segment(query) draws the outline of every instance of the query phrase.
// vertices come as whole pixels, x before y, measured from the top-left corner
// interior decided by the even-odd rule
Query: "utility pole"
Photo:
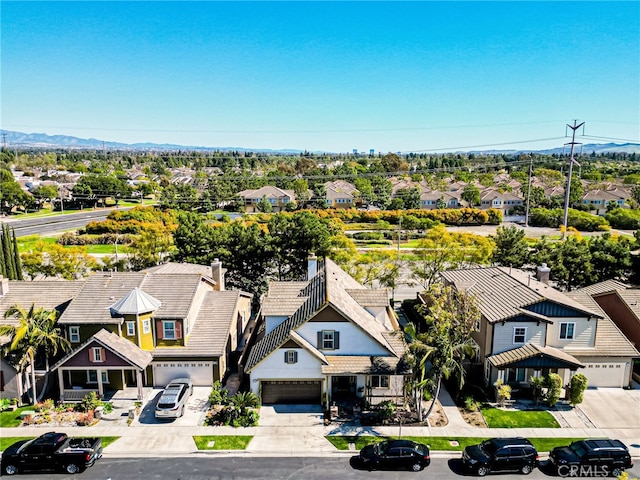
[[[563,230],[562,236],[563,240],[565,238],[568,225],[568,211],[569,207],[570,187],[572,176],[572,172],[573,164],[576,163],[574,159],[574,153],[575,145],[580,143],[575,141],[576,130],[584,125],[585,121],[577,125],[577,120],[574,120],[573,126],[567,124],[568,128],[572,129],[572,141],[569,143],[570,147],[570,155],[568,173],[565,195],[564,215],[563,220],[564,232]]]
[[[7,135],[4,131],[2,134],[3,150],[6,150],[6,137]]]
[[[532,184],[532,168],[533,156],[530,156],[530,162],[529,171],[528,184],[527,199],[526,203],[525,222],[525,227],[528,227],[529,212],[530,206],[531,182]]]

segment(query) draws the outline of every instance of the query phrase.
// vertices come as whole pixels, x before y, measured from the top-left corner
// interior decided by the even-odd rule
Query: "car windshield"
[[[583,445],[580,443],[573,443],[570,445],[570,449],[579,457],[580,457],[584,456],[587,452]]]
[[[495,444],[489,440],[486,440],[480,444],[480,448],[486,453],[490,455],[492,455],[496,452],[497,448]]]

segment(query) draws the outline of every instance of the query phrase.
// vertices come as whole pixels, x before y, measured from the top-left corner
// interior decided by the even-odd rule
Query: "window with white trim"
[[[131,321],[127,321],[126,323],[127,333],[128,336],[134,336],[135,334],[135,322]]]
[[[320,349],[327,350],[333,350],[338,348],[337,343],[337,332],[333,331],[326,330],[320,332]]]
[[[93,361],[96,362],[103,362],[104,360],[102,354],[102,348],[100,347],[92,347],[93,353]]]
[[[559,338],[565,340],[574,339],[575,331],[575,322],[560,322],[560,333]]]
[[[150,319],[146,319],[144,320],[143,321],[143,333],[147,334],[150,333],[151,329]]]
[[[286,351],[285,352],[285,363],[288,364],[293,364],[297,363],[298,359],[298,352],[294,350],[288,350]]]
[[[526,338],[526,334],[527,328],[525,327],[514,327],[513,332],[513,342],[514,344],[525,343]]]
[[[78,326],[70,326],[69,329],[69,334],[70,338],[69,339],[71,343],[76,343],[80,342],[80,327]]]
[[[390,383],[390,377],[387,375],[372,375],[371,378],[371,387],[374,388],[387,388],[388,390]]]
[[[163,326],[163,339],[176,339],[175,325],[175,321],[164,321],[162,322]]]

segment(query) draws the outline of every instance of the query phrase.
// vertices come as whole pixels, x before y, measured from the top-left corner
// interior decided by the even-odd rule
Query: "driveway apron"
[[[335,452],[335,447],[324,438],[323,415],[321,405],[274,405],[274,406],[261,406],[259,425],[266,428],[256,428],[254,437],[247,448],[247,452],[255,452],[286,455],[290,454],[316,452],[320,453]]]

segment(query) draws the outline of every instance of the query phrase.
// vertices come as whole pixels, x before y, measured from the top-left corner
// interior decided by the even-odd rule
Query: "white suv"
[[[177,418],[184,415],[185,407],[189,397],[191,396],[193,388],[192,383],[190,378],[178,378],[168,384],[163,391],[156,405],[155,414],[155,418]]]

